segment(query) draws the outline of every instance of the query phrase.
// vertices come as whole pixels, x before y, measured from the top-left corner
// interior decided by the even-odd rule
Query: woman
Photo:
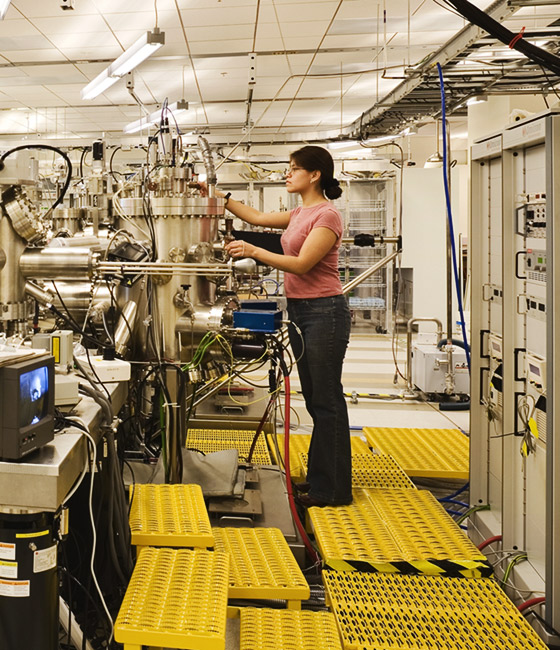
[[[313,419],[313,431],[308,457],[307,483],[300,485],[297,501],[304,506],[346,505],[352,502],[351,477],[351,452],[348,415],[341,380],[343,361],[349,338],[351,317],[342,289],[338,268],[338,252],[343,231],[343,222],[340,214],[328,199],[336,199],[343,193],[334,175],[334,163],[328,151],[318,146],[306,146],[291,155],[286,184],[289,193],[299,193],[303,204],[290,212],[264,213],[227,197],[226,206],[234,215],[253,225],[285,229],[281,241],[284,255],[277,254],[243,241],[232,241],[225,248],[232,257],[249,257],[285,272],[284,284],[288,307],[290,341],[297,363],[302,390],[307,409]]]

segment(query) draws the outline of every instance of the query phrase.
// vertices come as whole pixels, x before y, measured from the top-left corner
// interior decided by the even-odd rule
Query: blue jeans
[[[288,299],[288,317],[301,331],[301,336],[294,325],[289,325],[290,343],[297,362],[302,391],[307,409],[313,420],[313,432],[309,450],[307,480],[310,484],[310,496],[333,505],[349,504],[352,500],[352,479],[350,433],[348,415],[341,379],[343,362],[350,335],[351,317],[346,298],[340,295],[311,299]]]

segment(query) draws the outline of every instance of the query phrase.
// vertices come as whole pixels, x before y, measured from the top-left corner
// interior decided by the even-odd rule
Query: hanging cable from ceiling
[[[312,66],[327,35],[343,3],[343,0],[339,0],[339,2],[320,41],[306,69],[305,76],[307,76]],[[282,129],[289,113],[293,105],[298,94],[302,87],[305,80],[305,77],[301,81],[288,107],[280,125],[279,124],[278,130]]]
[[[560,75],[560,57],[546,50],[526,41],[523,37],[523,30],[516,34],[512,32],[467,0],[443,0],[448,6],[452,6],[464,16],[469,21],[485,30],[491,35],[510,47],[522,53],[529,59],[551,71],[556,75]]]
[[[196,71],[190,47],[189,41],[187,37],[186,30],[179,6],[177,0],[174,0],[182,31],[185,42],[187,49],[188,55],[193,73],[194,78],[205,119],[207,124],[209,122],[207,113]]]

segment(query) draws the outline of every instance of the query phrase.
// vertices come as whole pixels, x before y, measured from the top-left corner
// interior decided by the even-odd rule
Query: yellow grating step
[[[186,446],[187,448],[199,450],[206,454],[229,449],[237,449],[239,453],[239,461],[247,461],[250,448],[256,431],[246,430],[218,429],[189,429],[187,433]],[[261,434],[256,444],[251,463],[263,465],[271,465],[272,463],[264,435],[265,434]]]
[[[141,546],[201,547],[202,548],[213,547],[214,541],[202,491],[199,485],[168,485],[140,484],[135,486],[129,518],[131,533],[131,544]]]
[[[307,467],[307,461],[303,465],[299,454],[307,454],[311,439],[311,434],[290,434],[290,473],[294,481],[304,481],[306,477]],[[371,454],[367,443],[357,436],[351,436],[351,442],[352,454]],[[278,434],[276,437],[282,460],[284,457],[284,434]],[[269,436],[269,446],[275,463],[279,465],[272,436]]]
[[[404,471],[398,465],[390,455],[382,454],[372,454],[369,450],[366,454],[352,454],[352,487],[357,488],[416,489],[416,487]],[[306,472],[308,455],[304,453],[299,453],[300,461]]]
[[[154,646],[194,650],[224,650],[225,645],[229,557],[224,553],[195,549],[144,548],[140,554],[115,624],[115,639],[126,647]]]
[[[447,575],[477,578],[492,575],[492,569],[484,555],[472,543],[454,523],[430,492],[422,490],[399,489],[354,489],[354,503],[349,506],[310,508],[308,512],[325,566],[341,571],[365,571],[413,574]]]
[[[320,612],[242,608],[241,615],[240,650],[343,650],[334,616],[329,612]]]
[[[469,439],[459,429],[434,429],[365,427],[363,431],[370,447],[375,451],[392,455],[398,464],[409,476],[418,477],[451,478],[469,480]]]
[[[229,598],[300,600],[308,600],[310,592],[309,587],[281,531],[275,528],[216,528],[212,528],[216,549],[229,553],[230,563]]]
[[[386,574],[348,573],[324,571],[323,577],[328,599],[336,617],[345,650],[503,650],[545,650],[546,646],[493,579],[467,580],[437,576],[395,576]]]

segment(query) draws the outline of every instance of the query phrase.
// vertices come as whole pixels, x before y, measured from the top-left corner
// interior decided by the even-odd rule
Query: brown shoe
[[[349,505],[352,503],[352,499],[345,503],[330,503],[316,498],[308,494],[297,494],[295,498],[296,503],[303,507],[307,508],[314,507],[335,507],[345,505]]]
[[[305,494],[309,492],[311,487],[311,486],[309,482],[301,482],[297,483],[293,483],[293,488],[295,493],[301,494]]]
[[[303,493],[296,495],[295,500],[299,505],[306,508],[315,507],[324,507],[332,505],[327,502],[317,499],[308,494]]]

